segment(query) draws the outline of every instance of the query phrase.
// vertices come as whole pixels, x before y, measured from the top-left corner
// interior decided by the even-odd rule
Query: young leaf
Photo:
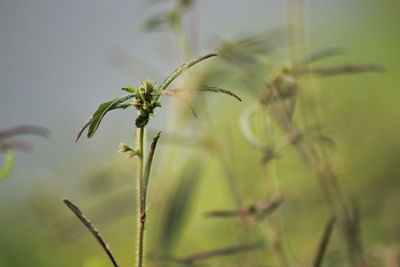
[[[195,58],[188,62],[183,64],[178,68],[169,76],[168,76],[160,86],[159,89],[161,91],[165,90],[174,80],[186,70],[190,68],[192,66],[208,58],[213,57],[219,55],[215,53],[210,53],[196,58]]]
[[[125,91],[129,93],[136,93],[136,89],[133,87],[124,87],[120,89],[124,91]]]
[[[139,128],[146,126],[149,121],[149,116],[145,116],[140,114],[136,119],[135,121],[135,125],[138,129]]]

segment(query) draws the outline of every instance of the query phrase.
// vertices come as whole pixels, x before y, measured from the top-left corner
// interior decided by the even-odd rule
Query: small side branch
[[[194,65],[208,58],[213,57],[219,55],[216,53],[211,53],[195,58],[188,62],[183,64],[178,68],[169,76],[167,77],[158,89],[161,91],[165,90],[173,81],[185,71]]]
[[[293,71],[297,74],[307,74],[309,73],[321,76],[326,76],[343,74],[370,72],[383,72],[384,70],[382,66],[374,64],[367,64],[365,65],[342,65],[344,66],[327,67],[311,68],[303,67],[297,68]]]
[[[284,199],[278,199],[272,202],[259,202],[254,204],[247,207],[244,207],[238,210],[221,210],[206,212],[205,215],[207,217],[214,217],[225,218],[240,217],[253,216],[257,220],[261,220],[270,214],[279,207],[282,203]]]
[[[142,209],[145,210],[146,208],[147,190],[150,174],[152,163],[157,144],[159,139],[161,135],[161,132],[158,132],[156,136],[154,137],[151,145],[150,150],[148,154],[147,160],[144,171],[144,181],[142,191],[143,195],[142,204],[143,205]]]
[[[119,267],[119,265],[116,260],[107,244],[100,235],[98,231],[94,226],[85,216],[80,209],[67,199],[62,200],[65,204],[78,218],[86,227],[92,234],[98,242],[108,256],[112,263],[114,267]]]
[[[190,264],[199,261],[221,256],[225,256],[233,254],[246,252],[258,249],[264,247],[264,244],[260,242],[260,243],[247,244],[243,244],[241,245],[228,247],[224,248],[197,253],[187,257],[179,259],[176,261],[185,264]]]

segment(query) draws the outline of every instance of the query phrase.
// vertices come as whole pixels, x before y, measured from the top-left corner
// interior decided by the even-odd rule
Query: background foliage
[[[149,136],[162,129],[163,135],[155,159],[149,193],[149,209],[146,246],[149,266],[164,266],[166,257],[184,258],[194,253],[237,245],[264,242],[264,247],[245,253],[198,262],[206,266],[282,266],[282,254],[291,266],[311,265],[330,212],[317,179],[291,146],[265,169],[260,165],[263,155],[246,142],[240,126],[240,117],[257,102],[259,92],[243,80],[248,73],[254,74],[253,81],[271,74],[277,65],[293,60],[286,25],[293,17],[292,11],[284,2],[233,1],[230,6],[212,1],[198,1],[188,9],[170,1],[110,3],[106,0],[80,4],[38,1],[33,8],[18,1],[3,1],[0,5],[0,33],[5,36],[1,56],[0,124],[2,128],[26,123],[43,125],[52,132],[48,140],[32,140],[35,148],[28,154],[16,153],[13,172],[0,185],[0,266],[109,266],[107,259],[89,234],[63,205],[61,199],[66,196],[74,200],[99,228],[124,267],[134,261],[135,213],[134,162],[116,153],[119,141],[132,142],[135,117],[128,113],[110,114],[92,140],[72,144],[80,125],[99,103],[118,96],[118,88],[149,78],[159,81],[188,57],[218,50],[222,55],[189,72],[176,86],[194,86],[204,80],[237,93],[243,100],[242,104],[220,94],[205,96],[190,95],[199,118],[195,119],[184,105],[173,99],[162,100],[163,112],[156,113],[150,125]],[[361,224],[361,238],[364,252],[372,266],[395,266],[399,254],[400,222],[396,207],[399,200],[399,126],[398,51],[400,21],[396,12],[400,7],[398,1],[304,1],[304,13],[299,19],[305,24],[297,30],[306,45],[300,53],[308,54],[328,47],[341,46],[346,54],[328,58],[314,65],[318,67],[357,63],[380,63],[386,72],[311,78],[307,92],[313,95],[316,102],[300,102],[300,114],[315,103],[317,107],[312,120],[322,121],[322,130],[335,142],[323,145],[331,158],[343,191],[358,204]],[[261,221],[206,217],[205,213],[217,210],[237,210],[239,202],[248,208],[256,203],[273,201],[282,196],[283,201],[270,218]],[[325,260],[326,266],[344,265],[343,245],[338,235],[334,232]],[[261,139],[265,121],[252,122],[253,129]],[[274,142],[279,140],[279,129],[274,129]],[[274,245],[277,239],[284,253]],[[298,120],[301,125],[307,125],[299,115]]]

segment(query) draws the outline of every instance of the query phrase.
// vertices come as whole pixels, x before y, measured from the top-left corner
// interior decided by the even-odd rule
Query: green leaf
[[[96,112],[92,115],[91,122],[89,126],[88,133],[87,137],[89,138],[93,136],[99,126],[101,121],[107,112],[113,109],[119,105],[127,100],[136,96],[138,96],[135,94],[130,94],[123,96],[110,101],[104,103],[100,105]]]
[[[77,142],[87,127],[89,127],[88,133],[87,137],[89,138],[93,136],[105,114],[109,111],[117,109],[125,109],[133,104],[127,103],[122,104],[125,101],[136,96],[136,94],[129,94],[112,100],[101,104],[96,111],[92,116],[83,126],[78,133],[75,142]]]
[[[232,92],[232,91],[225,89],[213,86],[211,86],[205,85],[200,88],[192,91],[205,91],[219,93],[223,93],[231,96],[235,98],[240,101],[242,101],[242,99],[237,95]],[[167,90],[163,92],[163,95],[177,96],[176,94],[179,93],[185,92],[185,91],[186,90],[178,89],[170,89],[172,90]],[[175,95],[172,95],[172,93],[176,93]],[[191,91],[186,91],[186,92],[190,92]]]
[[[93,116],[81,127],[81,128],[77,135],[76,140],[75,138],[75,143],[77,142],[85,130],[85,129],[91,125]],[[110,111],[118,109],[125,109],[133,105],[130,103],[124,103],[111,107],[110,107],[108,111]],[[105,104],[104,102],[103,104]]]
[[[215,53],[210,53],[193,59],[190,61],[183,64],[178,68],[169,76],[168,76],[160,86],[159,89],[161,91],[165,90],[174,80],[186,70],[188,69],[192,66],[208,58],[213,57],[219,55]]]
[[[14,164],[14,153],[12,150],[8,150],[6,153],[5,157],[5,161],[3,165],[2,169],[0,169],[0,181],[4,180],[11,172],[12,168]]]

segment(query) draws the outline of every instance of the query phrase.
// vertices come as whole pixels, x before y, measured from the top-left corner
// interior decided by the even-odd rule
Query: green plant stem
[[[144,230],[146,213],[145,212],[145,203],[143,203],[143,194],[142,190],[144,181],[144,126],[137,129],[136,141],[139,160],[138,172],[137,179],[137,215],[138,227],[137,250],[137,266],[139,267],[143,266],[143,260]]]
[[[139,127],[137,135],[137,147],[139,158],[138,181],[137,190],[138,188],[138,214],[137,218],[138,222],[138,234],[137,257],[137,266],[139,267],[143,266],[144,248],[144,236],[146,217],[146,213],[147,191],[153,157],[155,152],[156,146],[161,134],[161,131],[154,137],[147,157],[146,164],[144,164],[144,149],[145,131],[144,127]]]

